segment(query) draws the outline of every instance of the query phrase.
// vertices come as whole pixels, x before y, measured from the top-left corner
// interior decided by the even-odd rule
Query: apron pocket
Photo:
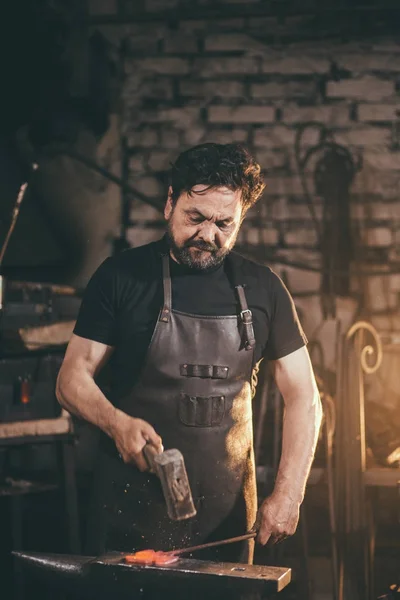
[[[220,425],[225,414],[225,396],[214,396],[210,397],[192,396],[182,393],[179,400],[178,413],[179,420],[185,425],[193,427],[215,427]]]

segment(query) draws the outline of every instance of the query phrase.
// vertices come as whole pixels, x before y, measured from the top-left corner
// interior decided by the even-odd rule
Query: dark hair
[[[205,143],[194,147],[180,154],[170,170],[170,183],[172,190],[172,202],[176,202],[183,191],[190,194],[194,186],[201,184],[207,185],[209,189],[223,186],[235,191],[240,189],[242,193],[241,200],[245,210],[251,207],[260,198],[265,186],[259,165],[244,146],[238,143],[221,144],[213,143]]]

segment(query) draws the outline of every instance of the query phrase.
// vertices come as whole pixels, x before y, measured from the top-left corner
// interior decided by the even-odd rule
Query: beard
[[[171,251],[178,263],[199,271],[204,271],[215,268],[221,264],[234,245],[235,240],[226,248],[220,248],[216,245],[199,240],[188,240],[182,244],[178,244],[174,235],[171,220],[169,220],[167,226],[167,240]]]

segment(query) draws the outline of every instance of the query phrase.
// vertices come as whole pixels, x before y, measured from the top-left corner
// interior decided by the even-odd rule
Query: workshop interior
[[[48,0],[13,0],[2,7],[0,178],[0,599],[9,600],[104,598],[145,598],[150,587],[154,598],[271,598],[311,600],[372,600],[400,598],[400,42],[400,3],[388,0]],[[323,407],[323,420],[296,533],[279,544],[255,545],[254,565],[210,562],[177,550],[163,561],[142,563],[118,553],[89,557],[84,551],[90,492],[98,440],[97,429],[62,409],[55,395],[56,381],[88,281],[105,258],[160,239],[166,230],[163,211],[168,189],[168,170],[180,152],[205,142],[245,144],[261,166],[266,185],[261,200],[249,210],[238,235],[235,251],[277,273],[291,294],[305,333]],[[253,405],[254,448],[259,502],[272,491],[279,464],[285,407],[266,360],[261,363]],[[190,519],[195,512],[180,448],[166,448],[162,455],[148,455],[148,463],[164,492],[166,513],[172,519]],[[254,538],[256,533],[243,530],[241,538]]]

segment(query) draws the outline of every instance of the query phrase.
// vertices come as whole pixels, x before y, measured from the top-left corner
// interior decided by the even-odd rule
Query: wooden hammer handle
[[[154,455],[155,457],[159,453],[155,447],[155,446],[150,443],[148,443],[144,446],[143,450],[143,454],[148,465],[150,472],[155,473],[154,460]]]

